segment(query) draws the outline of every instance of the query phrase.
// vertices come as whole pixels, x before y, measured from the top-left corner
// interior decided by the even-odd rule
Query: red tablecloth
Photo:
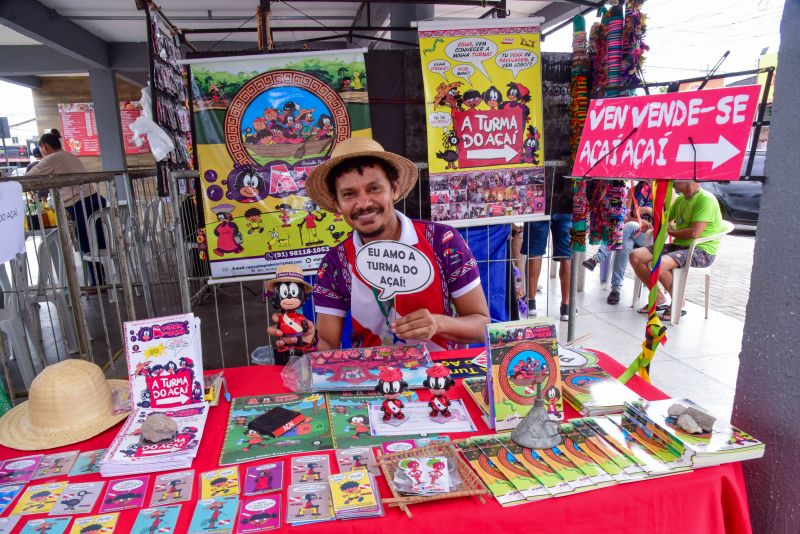
[[[586,534],[657,533],[684,534],[751,533],[747,498],[741,465],[734,463],[694,471],[686,474],[609,487],[575,495],[507,508],[502,508],[490,495],[484,505],[472,498],[445,500],[411,506],[412,520],[394,507],[386,507],[385,518],[327,522],[316,526],[294,527],[310,531],[324,530],[326,534],[341,533],[395,532],[401,529],[420,529],[424,532],[549,532]],[[282,385],[278,367],[228,368],[225,372],[233,397],[287,391]],[[229,404],[223,400],[221,405],[211,410],[198,456],[193,465],[196,474],[216,468],[226,426]],[[45,452],[73,450],[87,451],[106,447],[119,430],[117,426],[84,443]],[[491,433],[480,416],[480,411],[464,391],[459,381],[452,391],[455,398],[463,398],[480,433]],[[628,385],[643,397],[653,400],[667,398],[658,389],[635,376]],[[177,533],[187,532],[200,486],[195,479],[193,500],[183,503]],[[138,510],[122,511],[116,533],[129,533]],[[623,373],[623,367],[607,355],[598,354],[599,364],[616,377]],[[0,460],[26,454],[0,446]],[[69,478],[76,482],[102,480],[97,474]],[[391,495],[383,477],[379,478],[383,498]],[[447,358],[471,354],[476,351],[446,353]],[[565,405],[567,418],[578,416],[575,411]],[[29,519],[42,516],[24,516],[14,533]],[[332,468],[336,469],[335,456],[330,452]],[[285,481],[282,521],[285,521]],[[421,391],[421,396],[427,399],[427,392]],[[153,475],[147,503],[152,491]],[[452,434],[460,438],[468,434]],[[282,530],[290,529],[285,522]]]

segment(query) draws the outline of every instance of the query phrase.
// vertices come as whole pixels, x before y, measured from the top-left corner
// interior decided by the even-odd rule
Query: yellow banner
[[[433,220],[465,223],[467,219],[506,217],[512,220],[526,220],[544,213],[544,168],[540,31],[537,19],[504,19],[478,22],[462,21],[449,23],[419,22],[419,36],[425,97],[432,214]]]
[[[306,195],[305,180],[312,169],[327,159],[336,143],[353,136],[371,137],[366,77],[362,50],[300,53],[195,60],[191,62],[195,138],[201,181],[208,258],[214,278],[273,273],[278,265],[297,262],[307,271],[315,270],[324,253],[347,237],[351,229],[340,215],[323,211]]]

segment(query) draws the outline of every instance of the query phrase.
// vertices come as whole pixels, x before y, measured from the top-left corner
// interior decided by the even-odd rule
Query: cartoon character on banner
[[[264,229],[261,225],[262,223],[262,213],[259,208],[254,207],[247,210],[244,215],[247,220],[248,236],[254,232],[263,233]]]
[[[530,121],[530,110],[527,104],[531,101],[529,89],[520,83],[511,82],[507,84],[508,89],[506,93],[507,100],[500,105],[500,109],[510,108],[514,108],[518,107],[522,109],[523,115],[523,124],[524,124]]]
[[[458,160],[458,154],[457,150],[459,139],[453,130],[449,130],[444,133],[442,138],[444,150],[436,153],[436,158],[444,160],[447,164],[446,169],[457,169],[456,163]]]
[[[285,352],[295,349],[303,351],[310,351],[316,348],[316,333],[314,332],[309,340],[309,324],[305,317],[298,312],[314,288],[304,280],[302,270],[299,265],[292,265],[283,265],[278,267],[274,278],[265,283],[265,288],[271,295],[273,308],[282,312],[274,315],[276,323],[275,327],[281,331],[282,339],[286,340],[288,344],[276,345],[277,352]]]
[[[461,82],[453,82],[448,84],[444,83],[440,83],[436,89],[437,93],[434,97],[434,109],[442,106],[450,108],[451,115],[457,110],[462,110],[462,106],[463,98],[458,88],[464,84]]]
[[[445,394],[446,391],[455,384],[455,380],[451,376],[451,371],[441,364],[436,364],[426,371],[427,378],[423,382],[423,386],[426,387],[433,396],[429,401],[428,404],[431,409],[430,416],[435,417],[440,414],[445,417],[451,417],[449,409],[451,402]]]
[[[531,124],[527,129],[527,133],[526,138],[523,142],[522,157],[523,161],[527,163],[539,164],[539,159],[538,152],[540,148],[540,132]]]
[[[233,205],[225,203],[213,207],[212,210],[217,216],[219,223],[214,229],[214,233],[217,238],[217,245],[213,252],[218,256],[222,257],[226,254],[237,254],[243,252],[244,248],[241,245],[243,238],[238,227],[233,221],[233,210],[235,209]]]
[[[469,111],[476,109],[479,104],[483,101],[482,94],[478,91],[474,89],[469,89],[463,94],[462,99],[462,103],[467,109]]]
[[[332,137],[332,133],[333,127],[331,121],[331,117],[326,114],[321,114],[316,124],[310,133],[314,136],[316,140],[321,140],[326,139]]]
[[[264,199],[268,196],[268,183],[252,166],[246,165],[244,166],[236,166],[231,172],[228,179],[224,180],[223,184],[227,185],[228,190],[226,194],[227,198],[240,203],[251,203],[258,202]]]
[[[327,212],[319,211],[317,205],[310,201],[307,201],[304,205],[304,210],[306,210],[307,214],[297,226],[300,232],[301,239],[305,245],[318,245],[323,243],[317,234],[317,222],[321,222],[327,215]],[[304,225],[308,235],[308,240],[303,239],[303,234],[302,229]]]
[[[393,417],[396,419],[404,419],[405,415],[401,412],[405,404],[398,398],[400,394],[408,388],[408,383],[403,380],[403,375],[401,370],[393,367],[382,367],[379,376],[376,392],[383,394],[384,400],[381,405],[381,409],[384,413],[383,417],[383,421],[388,421]]]

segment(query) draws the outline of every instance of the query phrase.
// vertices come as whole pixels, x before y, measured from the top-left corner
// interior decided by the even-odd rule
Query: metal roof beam
[[[55,9],[50,9],[37,0],[0,0],[0,23],[24,35],[41,43],[54,51],[82,62],[89,68],[109,68],[109,58],[107,42],[57,13]]]
[[[4,76],[0,75],[0,80],[31,89],[38,89],[41,85],[41,80],[36,76]]]

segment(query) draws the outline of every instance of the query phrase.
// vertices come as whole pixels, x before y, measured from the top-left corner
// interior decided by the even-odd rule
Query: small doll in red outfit
[[[378,384],[375,389],[378,393],[382,393],[385,399],[380,407],[384,413],[383,420],[388,421],[393,417],[397,419],[403,419],[404,417],[402,410],[404,403],[398,399],[399,395],[408,388],[408,384],[403,380],[402,370],[390,367],[382,367],[379,374]]]
[[[451,403],[445,393],[448,389],[454,385],[455,381],[450,375],[451,371],[441,364],[436,364],[426,371],[427,377],[423,384],[433,396],[429,401],[428,404],[431,409],[430,416],[435,417],[440,414],[445,417],[450,417],[449,407]]]
[[[298,312],[314,288],[304,280],[302,270],[299,265],[282,265],[277,268],[275,277],[265,283],[265,288],[272,296],[272,302],[273,308],[282,312],[274,314],[273,318],[276,322],[275,326],[281,333],[281,338],[285,343],[276,345],[276,351],[281,352],[297,349],[307,352],[316,349],[316,332],[312,332],[309,323],[303,315]]]

